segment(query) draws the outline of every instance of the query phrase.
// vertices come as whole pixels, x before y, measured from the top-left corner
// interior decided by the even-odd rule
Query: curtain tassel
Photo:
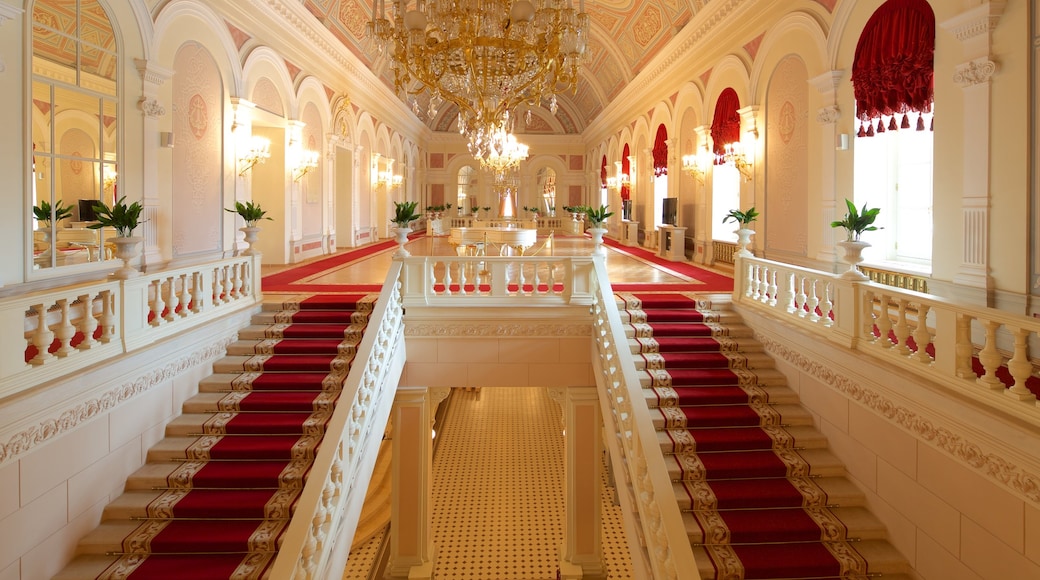
[[[862,123],[859,124],[859,129],[857,133],[857,137],[865,137],[866,133],[864,127]]]
[[[919,115],[916,128],[917,131],[922,131],[925,129],[923,121],[923,115],[919,114]]]
[[[876,132],[876,133],[880,134],[885,132],[885,126],[883,120],[884,119],[878,119],[877,123]]]
[[[896,120],[895,115],[893,115],[890,121],[888,128],[889,131],[896,131],[898,130],[898,126]]]
[[[900,129],[909,129],[911,128],[908,114],[904,114],[900,125]]]
[[[867,125],[868,127],[865,136],[870,137],[874,136],[874,127],[872,123],[868,123]]]

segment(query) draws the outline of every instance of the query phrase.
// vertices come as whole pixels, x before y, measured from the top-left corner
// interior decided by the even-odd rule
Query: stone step
[[[805,461],[808,465],[808,472],[803,474],[794,474],[812,477],[844,477],[846,473],[844,464],[831,452],[826,449],[809,448],[790,453],[794,453]],[[684,479],[696,479],[700,476],[693,471],[693,466],[700,463],[689,458],[697,454],[681,452],[663,456],[671,480],[675,483]],[[684,470],[683,465],[692,466]]]
[[[794,449],[826,448],[828,444],[826,437],[812,425],[798,425],[784,428],[795,438]],[[686,430],[677,429],[673,430],[657,430],[657,436],[662,452],[668,454],[681,452],[688,446],[682,442],[687,441]]]
[[[78,545],[77,555],[86,555],[104,556],[124,553],[123,541],[126,537],[137,529],[143,522],[139,521],[126,521],[116,520],[114,521],[103,521],[100,525],[83,537]],[[275,545],[280,546],[282,542],[282,537],[280,533]],[[283,520],[279,526],[284,529],[288,522]],[[262,550],[255,550],[250,553],[258,553]]]
[[[905,557],[887,542],[879,539],[853,543],[855,548],[867,561],[868,565],[867,570],[871,580],[912,580],[910,568]],[[701,546],[694,546],[694,554],[698,566],[699,578],[707,580],[716,579],[716,571],[706,550]]]
[[[741,338],[724,337],[715,339],[726,345],[726,349],[732,352],[739,352],[748,357],[754,353],[763,352],[764,348],[759,342],[749,337]],[[628,341],[629,351],[636,357],[645,351],[643,345],[634,337],[628,336]]]
[[[734,339],[753,339],[754,334],[753,330],[749,327],[741,325],[723,325],[715,323],[709,323],[708,326],[712,327],[712,333],[705,335],[717,338],[720,337],[726,337]],[[625,334],[627,338],[635,338],[637,335],[637,328],[629,323],[624,325]],[[690,336],[701,336],[692,333]],[[687,335],[676,335],[681,337]]]
[[[281,372],[269,369],[264,370],[264,362],[273,355],[254,355],[250,356],[230,355],[221,358],[213,363],[213,373],[222,373],[265,372]],[[316,372],[340,370],[346,371],[353,358],[353,353],[345,353],[335,357],[329,356],[330,361],[327,368],[322,363],[311,368],[304,368],[298,369],[304,372]],[[314,359],[317,361],[323,355],[319,355]],[[297,355],[276,355],[288,357]]]
[[[850,507],[836,507],[829,510],[846,528],[846,536],[840,539],[851,541],[876,540],[883,540],[886,536],[886,530],[883,524],[865,508],[857,506]],[[694,511],[684,511],[682,516],[689,540],[695,546],[706,543],[705,534],[698,522]],[[779,509],[792,509],[798,510],[802,508],[775,508]],[[739,545],[737,542],[732,545]]]
[[[813,416],[805,408],[798,404],[779,404],[770,406],[782,416],[781,426],[813,425]],[[665,429],[667,424],[666,420],[667,416],[662,412],[662,408],[655,408],[650,410],[651,415],[655,429],[660,431]],[[674,424],[666,428],[677,429],[684,428],[685,425]]]
[[[770,404],[795,404],[799,402],[799,397],[793,390],[784,385],[766,385],[764,386],[758,386],[753,390],[760,390],[764,392]],[[669,387],[652,387],[643,389],[644,398],[648,407],[652,409],[660,407],[665,407],[676,406],[673,401],[675,399]]]
[[[761,387],[772,386],[782,387],[787,385],[787,377],[779,371],[775,369],[762,369],[754,371],[740,370],[736,372],[740,378],[743,384],[756,385]],[[645,389],[651,388],[655,382],[652,373],[656,374],[662,371],[652,371],[644,370],[638,372],[641,386]],[[714,383],[705,381],[698,386],[709,386],[714,385],[725,386],[725,383],[718,382]]]
[[[729,359],[728,368],[742,368],[754,370],[775,368],[775,360],[763,351],[746,352],[742,351],[730,353],[718,353]],[[654,368],[669,368],[667,360],[669,354],[649,353],[633,353],[636,370],[643,370],[650,366]],[[699,368],[727,368],[716,366],[704,366]],[[672,368],[677,368],[673,364]]]
[[[830,476],[824,477],[810,478],[811,483],[822,490],[826,495],[826,506],[833,507],[863,507],[865,503],[865,496],[861,490],[847,478]],[[673,482],[673,487],[680,510],[685,511],[691,511],[693,503],[692,497],[700,497],[703,483],[684,481]]]

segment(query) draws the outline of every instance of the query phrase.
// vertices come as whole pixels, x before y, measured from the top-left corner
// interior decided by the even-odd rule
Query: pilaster
[[[844,74],[844,70],[832,70],[813,78],[808,81],[819,93],[821,106],[817,111],[816,119],[820,144],[818,154],[821,185],[820,194],[820,227],[812,231],[820,232],[817,241],[818,249],[816,257],[822,264],[834,264],[838,258],[834,248],[838,233],[833,229],[821,226],[835,221],[837,204],[836,195],[838,151],[848,154],[849,133],[841,134],[837,125],[842,113],[837,103],[837,94],[838,86]]]
[[[699,189],[695,186],[696,195],[695,202],[693,240],[693,254],[692,258],[695,263],[710,264],[708,250],[711,246],[710,209],[708,202],[709,195],[712,190],[713,178],[713,172],[710,165],[704,168],[704,179]],[[703,148],[705,152],[710,154],[712,146],[710,142],[710,125],[701,125],[694,128],[696,136],[696,152]],[[706,156],[713,159],[710,155]]]
[[[138,101],[138,107],[143,115],[142,132],[142,174],[140,180],[143,210],[142,214],[143,250],[141,261],[143,270],[162,262],[161,250],[159,246],[159,224],[170,221],[158,219],[160,199],[158,188],[160,155],[173,146],[172,137],[165,140],[160,137],[161,120],[166,114],[166,108],[160,100],[159,96],[162,85],[173,76],[174,71],[163,67],[144,59],[135,59],[135,64],[142,81],[142,94]],[[168,152],[166,163],[170,162]]]
[[[956,36],[960,40],[965,61],[956,68],[953,78],[963,89],[963,118],[961,122],[964,129],[962,164],[962,215],[963,239],[961,263],[953,279],[956,285],[980,289],[985,301],[993,285],[989,264],[990,210],[990,147],[992,96],[990,80],[999,68],[991,55],[993,37],[992,33],[998,24],[1006,3],[1002,0],[994,0],[974,7],[953,18],[941,23],[942,27]]]
[[[602,465],[601,418],[597,390],[593,387],[572,387],[564,390],[561,401],[565,433],[565,523],[563,543],[560,547],[560,580],[572,580],[586,578],[605,578],[606,570],[603,561],[601,531],[601,477]]]

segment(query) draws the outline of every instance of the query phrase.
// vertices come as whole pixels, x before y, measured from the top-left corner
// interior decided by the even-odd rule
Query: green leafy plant
[[[394,202],[395,210],[395,216],[391,221],[399,227],[406,228],[413,221],[419,218],[419,214],[415,212],[418,202],[416,201],[406,201],[404,202]]]
[[[490,206],[485,206],[480,209],[482,209],[486,212],[489,212],[491,208]]]
[[[608,206],[602,204],[598,210],[592,207],[580,206],[576,209],[584,213],[587,217],[593,228],[600,228],[606,220],[615,213],[608,211]]]
[[[120,198],[110,207],[103,202],[98,202],[94,205],[94,209],[97,223],[86,226],[91,229],[99,229],[103,227],[109,227],[114,228],[120,237],[131,237],[134,229],[141,223],[145,223],[139,217],[144,208],[138,200],[127,206],[125,196]]]
[[[246,223],[248,227],[256,227],[256,223],[262,219],[273,220],[269,217],[265,217],[267,212],[257,203],[250,201],[244,203],[235,201],[235,209],[225,208],[225,212],[236,213],[241,216]]]
[[[851,200],[846,199],[847,212],[842,220],[834,221],[830,224],[832,228],[843,227],[846,231],[847,237],[847,241],[859,241],[861,234],[866,231],[875,231],[882,228],[872,225],[880,212],[880,208],[868,208],[865,203],[862,208],[858,210]]]
[[[752,207],[745,212],[736,209],[730,210],[728,214],[723,218],[722,222],[725,223],[731,220],[737,222],[741,228],[746,228],[751,223],[755,221],[760,214],[756,211],[754,207]]]
[[[71,206],[64,206],[63,201],[59,199],[56,204],[52,207],[48,201],[42,200],[38,205],[33,207],[33,213],[35,218],[40,222],[46,225],[42,227],[49,227],[52,217],[52,208],[54,223],[70,217],[73,211]]]

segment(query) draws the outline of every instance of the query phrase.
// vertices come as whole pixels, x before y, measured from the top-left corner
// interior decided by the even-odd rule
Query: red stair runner
[[[351,295],[310,299],[286,305],[266,331],[267,338],[256,342],[257,356],[249,357],[227,395],[217,404],[167,482],[164,492],[147,507],[148,518],[123,540],[120,557],[98,579],[156,580],[255,579],[265,578],[325,429],[376,296]]]
[[[696,300],[680,294],[619,294],[627,309],[646,362],[646,375],[657,398],[656,412],[660,414],[675,445],[685,449],[676,455],[682,482],[693,505],[692,519],[700,529],[694,540],[710,557],[718,578],[795,579],[835,578],[867,573],[866,561],[850,546],[845,527],[828,508],[826,495],[808,476],[809,467],[793,445],[794,437],[784,429],[782,413],[770,404],[767,391],[757,384],[755,370],[747,368],[747,358],[717,338],[727,330],[698,309]],[[681,442],[672,435],[686,431]]]

